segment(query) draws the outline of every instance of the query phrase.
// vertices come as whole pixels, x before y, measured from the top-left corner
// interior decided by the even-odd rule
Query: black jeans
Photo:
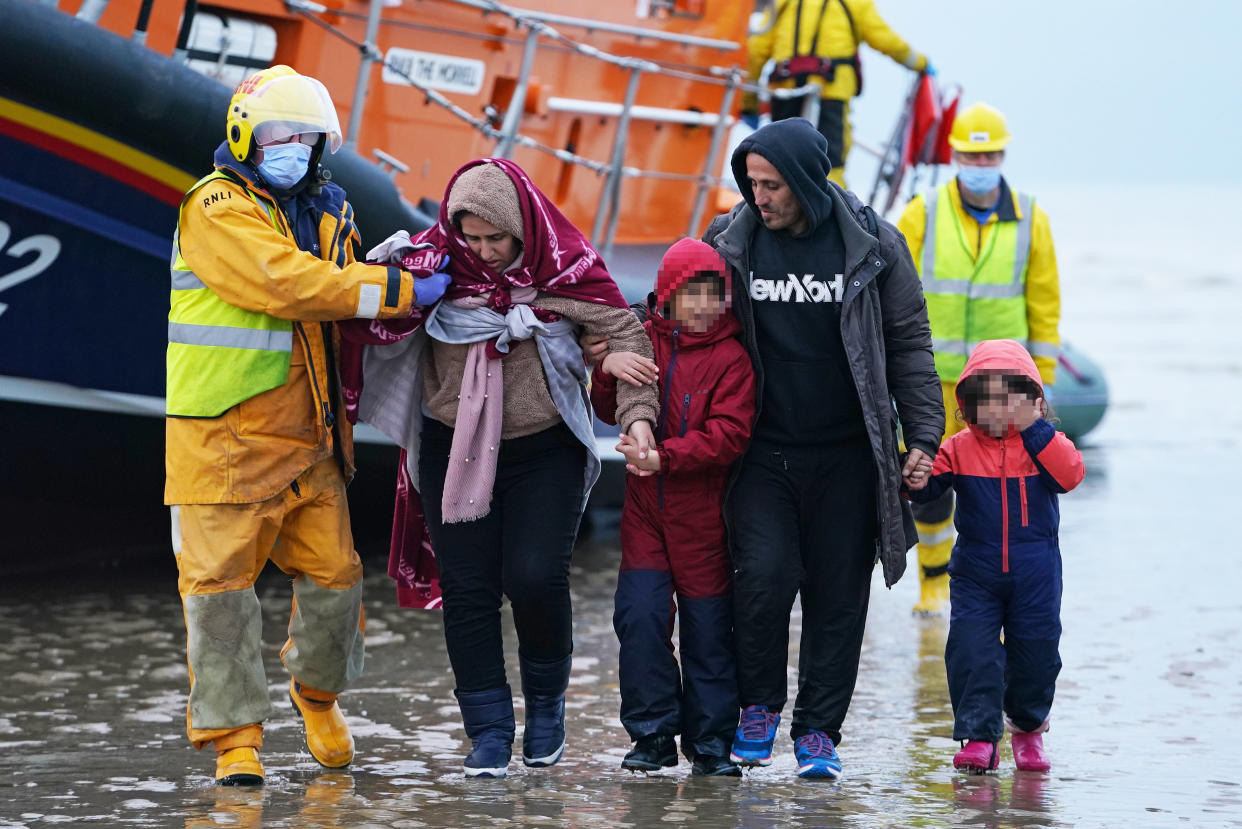
[[[821,99],[817,129],[828,143],[827,152],[832,168],[836,169],[844,166],[845,132],[845,101],[830,99]],[[771,120],[775,121],[800,116],[803,110],[803,99],[775,99],[771,100]]]
[[[785,447],[752,443],[728,499],[726,513],[734,562],[734,619],[740,705],[764,705],[777,712],[786,704],[789,620],[794,598],[801,592],[802,614],[798,693],[790,729],[794,739],[812,729],[826,732],[836,743],[854,690],[868,605],[871,576],[876,557],[877,515],[875,460],[866,437],[831,446]]]
[[[531,435],[501,441],[490,513],[476,521],[446,524],[442,522],[442,496],[453,429],[437,421],[426,418],[422,432],[419,465],[422,504],[440,572],[446,643],[458,690],[468,692],[500,688],[506,685],[500,610],[504,595],[510,599],[521,656],[546,663],[567,657],[572,653],[572,612],[569,585],[570,558],[584,503],[584,470],[587,451],[564,424]]]

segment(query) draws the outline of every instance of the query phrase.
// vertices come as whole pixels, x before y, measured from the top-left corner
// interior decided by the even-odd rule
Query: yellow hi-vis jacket
[[[774,10],[770,6],[759,32],[748,39],[748,70],[751,81],[757,81],[767,60],[782,61],[795,56],[811,55],[814,42],[814,55],[832,59],[848,59],[857,54],[860,43],[864,43],[916,71],[923,71],[927,65],[927,56],[915,51],[885,23],[877,11],[873,0],[777,0]],[[832,81],[824,83],[821,95],[824,99],[847,100],[859,94],[860,80],[853,65],[843,64],[836,67]],[[754,108],[754,95],[743,98],[743,110]],[[794,79],[772,83],[773,87],[793,88]]]
[[[246,168],[239,164],[208,176],[193,186],[181,205],[173,252],[169,325],[165,504],[251,503],[264,500],[287,488],[300,473],[336,452],[347,480],[352,474],[352,431],[340,400],[337,361],[339,338],[333,320],[358,317],[385,318],[408,316],[414,299],[413,277],[399,268],[355,263],[352,247],[359,239],[342,189],[328,183],[310,208],[317,223],[314,253],[300,248],[281,205],[246,176]]]
[[[944,382],[957,382],[969,354],[978,342],[989,339],[1014,339],[1027,345],[1045,385],[1053,383],[1060,350],[1059,324],[1060,314],[1059,278],[1048,217],[1031,197],[1011,191],[1003,178],[997,209],[982,226],[963,206],[955,178],[931,193],[911,199],[896,225],[906,238],[923,284],[938,374]]]

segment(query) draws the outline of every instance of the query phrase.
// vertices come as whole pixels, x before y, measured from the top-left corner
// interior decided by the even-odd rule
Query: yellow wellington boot
[[[226,786],[242,786],[261,785],[264,781],[264,772],[257,749],[251,746],[243,746],[218,751],[217,757],[216,780],[218,784]]]
[[[955,533],[951,511],[943,520],[928,523],[915,519],[920,541],[916,547],[920,588],[920,598],[913,608],[914,613],[920,615],[939,615],[946,609],[950,601],[948,568],[955,539]]]
[[[348,765],[352,760],[354,752],[354,743],[347,724],[337,704],[335,695],[317,691],[302,685],[293,679],[290,686],[290,698],[304,721],[307,747],[314,758],[322,765],[329,768],[339,768]]]
[[[920,567],[920,598],[913,608],[913,613],[921,615],[939,615],[946,609],[949,603],[949,574],[943,573],[932,576],[926,576]]]

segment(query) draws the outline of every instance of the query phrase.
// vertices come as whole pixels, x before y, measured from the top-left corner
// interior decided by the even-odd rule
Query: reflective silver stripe
[[[1031,244],[1033,213],[1033,201],[1030,196],[1018,193],[1019,209],[1022,215],[1018,223],[1015,250],[1013,281],[1014,285],[1020,285],[1028,262]]]
[[[260,329],[255,329],[168,322],[168,342],[192,345],[226,347],[272,351],[292,351],[292,332]]]
[[[1055,359],[1059,358],[1061,351],[1060,346],[1056,344],[1038,341],[1029,341],[1028,350],[1033,356],[1044,357]]]
[[[172,550],[175,556],[180,556],[182,549],[182,537],[179,505],[170,505]]]
[[[925,537],[921,532],[919,535],[919,544],[926,546],[934,546],[952,540],[956,534],[954,525],[951,520],[948,524],[937,531],[929,534]]]
[[[204,283],[191,271],[187,271],[171,269],[171,290],[188,290],[201,289],[206,287]]]
[[[927,196],[925,201],[926,209],[926,217],[922,259],[922,282],[925,293],[929,290],[929,285],[934,278],[935,249],[936,231],[936,221],[939,193],[939,189],[933,189]]]
[[[973,283],[969,286],[969,298],[991,298],[1006,299],[1025,296],[1025,287],[1023,283],[1003,284]]]
[[[963,340],[955,340],[932,338],[933,351],[942,354],[954,354],[968,357],[983,341],[968,342]],[[1036,356],[1049,356],[1039,352],[1044,349],[1057,347],[1042,343],[1038,345],[1040,349],[1033,349],[1032,344],[1025,340],[1014,340]]]
[[[933,338],[932,343],[933,351],[937,353],[946,354],[957,354],[963,356],[968,356],[968,351],[966,342],[962,340],[952,340]]]
[[[1004,299],[1024,296],[1025,291],[1024,284],[1006,284],[974,283],[969,280],[925,279],[923,283],[924,294],[939,294],[964,295],[973,298],[995,298]]]

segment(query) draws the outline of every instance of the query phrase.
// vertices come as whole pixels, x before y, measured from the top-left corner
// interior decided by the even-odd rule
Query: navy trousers
[[[949,688],[954,712],[954,739],[998,742],[1004,734],[1003,712],[1022,732],[1036,729],[1048,718],[1061,665],[1058,647],[1061,630],[1059,615],[1062,584],[1060,551],[1010,549],[1010,573],[1002,572],[999,551],[962,550],[960,543],[953,551],[950,566],[951,619],[945,654]]]
[[[727,517],[734,564],[734,622],[740,705],[764,705],[772,711],[782,711],[787,701],[787,671],[790,616],[795,598],[801,597],[802,617],[798,690],[791,722],[791,736],[795,739],[813,729],[825,732],[838,744],[856,682],[876,553],[877,526],[876,469],[870,445],[866,438],[837,444],[790,448],[752,442],[728,499]]]
[[[727,756],[737,721],[737,697],[731,635],[731,597],[727,594],[711,598],[690,598],[678,595],[674,606],[673,575],[666,570],[624,570],[619,573],[613,624],[621,644],[619,665],[622,723],[633,741],[652,734],[681,735],[682,751],[692,760],[696,755]],[[675,610],[680,616],[680,669],[674,655],[672,640]]]

